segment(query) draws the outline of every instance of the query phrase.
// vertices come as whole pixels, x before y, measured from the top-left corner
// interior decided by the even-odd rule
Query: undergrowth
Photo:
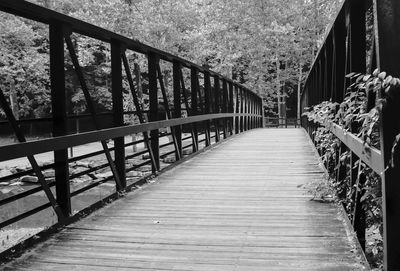
[[[322,187],[316,186],[313,193],[321,194],[333,191],[338,201],[342,203],[346,210],[350,220],[352,219],[356,191],[362,195],[361,202],[366,215],[366,255],[372,267],[377,270],[383,270],[383,253],[382,200],[381,177],[357,157],[352,154],[330,130],[332,123],[339,125],[346,131],[353,133],[363,140],[365,151],[372,147],[380,150],[380,111],[386,94],[399,88],[400,80],[377,70],[372,74],[367,75],[352,73],[345,77],[351,84],[348,88],[342,103],[337,103],[330,101],[325,101],[310,108],[307,108],[308,112],[304,113],[308,120],[318,124],[318,128],[313,133],[314,143],[329,173],[329,189],[323,187],[323,192],[317,190]],[[360,176],[364,177],[365,183],[360,183]],[[355,178],[351,176],[355,169],[357,173]]]

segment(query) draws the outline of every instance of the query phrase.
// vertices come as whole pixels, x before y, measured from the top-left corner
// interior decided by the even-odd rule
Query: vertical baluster
[[[218,114],[219,113],[220,113],[220,82],[219,76],[215,75],[214,78],[214,113]],[[218,142],[220,141],[220,131],[219,129],[220,119],[216,119],[214,120],[215,132],[215,141]]]
[[[50,24],[49,34],[50,42],[50,70],[51,92],[52,113],[53,119],[53,128],[52,132],[54,137],[67,135],[67,123],[66,100],[64,61],[64,28],[60,23],[54,22]],[[71,213],[71,203],[69,177],[68,152],[69,151],[66,149],[54,151],[56,194],[57,203],[65,217],[68,217]]]
[[[210,75],[208,71],[204,71],[204,88],[205,86],[204,93],[204,101],[205,99],[204,106],[204,113],[206,114],[210,114],[210,109],[211,103],[210,105],[211,88]],[[205,123],[206,124],[205,131],[206,142],[206,146],[209,146],[211,143],[211,137],[210,130],[211,132],[210,124],[210,120],[206,120]]]
[[[349,54],[350,60],[350,72],[366,73],[366,26],[365,1],[359,0],[354,0],[350,2],[350,41],[351,41]],[[362,213],[363,207],[356,205],[358,195],[357,191],[360,184],[359,171],[360,166],[358,168],[354,165],[359,158],[352,151],[351,156],[351,182],[353,186],[355,186],[354,198],[353,225],[359,240],[362,247],[365,248],[365,220],[365,214]],[[353,122],[351,129],[353,133],[358,134],[359,124]],[[357,206],[359,210],[356,212]]]
[[[158,96],[157,77],[157,73],[158,57],[152,53],[148,53],[148,59],[149,93],[149,105],[150,109],[149,116],[149,122],[158,121]],[[151,140],[151,146],[154,157],[156,167],[152,166],[152,171],[155,172],[160,170],[159,141],[159,129],[154,129],[156,130],[151,130],[150,134]]]
[[[180,72],[181,66],[180,68],[180,63],[174,60],[173,65],[173,86],[174,106],[173,117],[176,118],[181,118],[181,89]],[[171,128],[171,132],[176,134],[175,135],[177,148],[176,160],[179,160],[182,156],[182,128],[180,124],[172,129]]]
[[[222,113],[227,113],[228,111],[228,88],[226,79],[224,79],[222,80],[223,88],[223,94],[222,109]],[[223,123],[223,136],[225,140],[227,138],[228,130],[228,118],[224,118]]]
[[[332,28],[331,39],[331,46],[332,50],[331,59],[331,63],[330,67],[331,71],[331,92],[332,102],[336,102],[337,101],[337,97],[336,90],[337,92],[336,83],[336,42],[335,27]]]
[[[394,154],[394,167],[389,167],[382,175],[383,215],[384,219],[383,223],[384,241],[384,270],[389,271],[400,270],[400,201],[399,193],[400,189],[400,162],[399,151],[397,147]],[[399,20],[400,16],[400,6],[398,0],[374,0],[374,6],[375,24],[377,27],[375,34],[377,51],[377,63],[380,70],[384,71],[393,76],[400,77],[400,66],[398,62],[400,58],[400,38],[399,40],[400,26]],[[399,132],[398,117],[400,114],[400,99],[394,95],[387,99],[383,106],[381,114],[382,125],[381,126],[381,148],[384,166],[388,166],[392,155],[392,147],[396,136]]]
[[[113,41],[111,44],[111,69],[112,91],[113,117],[114,127],[124,126],[123,98],[122,83],[122,53],[121,46],[119,42]],[[114,155],[115,165],[118,173],[119,179],[119,185],[117,182],[117,190],[120,190],[126,187],[125,159],[125,146],[124,137],[120,137],[118,138],[114,138]]]
[[[240,91],[240,114],[242,114],[242,116],[240,118],[240,132],[244,132],[244,125],[245,117],[243,116],[244,112],[245,105],[243,104],[245,104],[244,97],[244,92],[242,87],[241,86],[239,87]]]
[[[230,113],[234,113],[234,98],[233,83],[231,82],[229,82],[229,88],[228,86],[229,96],[229,101],[228,112]],[[233,135],[234,132],[235,118],[233,117],[229,119],[229,134],[232,135]]]
[[[244,112],[246,115],[244,121],[244,130],[247,131],[248,129],[249,117],[247,116],[248,112],[248,94],[247,89],[244,88],[243,90],[244,104]]]
[[[235,112],[236,114],[240,114],[240,91],[239,87],[235,84],[235,91],[236,103]],[[236,116],[235,121],[235,132],[236,134],[240,133],[240,117],[238,116]]]
[[[259,128],[264,128],[264,113],[263,108],[264,104],[263,106],[264,101],[262,97],[260,97],[259,108],[259,114],[261,115],[260,118],[260,123]]]
[[[194,67],[192,67],[191,70],[191,112],[192,116],[194,116],[198,115],[198,103],[197,94],[199,91],[198,70]],[[199,141],[198,138],[198,123],[193,123],[193,152],[199,151],[198,150]]]
[[[255,96],[252,92],[251,96],[252,110],[253,117],[252,115],[252,129],[256,128],[255,127],[255,122],[256,120],[254,114],[255,116]]]
[[[249,114],[252,114],[253,107],[252,94],[251,92],[248,92],[249,102]],[[249,118],[249,130],[253,128],[253,118],[251,115]]]
[[[242,88],[242,92],[243,106],[242,113],[245,114],[247,113],[247,105],[246,92],[244,88]],[[246,131],[247,129],[247,116],[244,116],[243,119],[243,131]]]
[[[343,87],[345,82],[345,78],[346,48],[346,18],[345,9],[342,9],[339,14],[336,20],[336,23],[334,27],[335,53],[335,82],[336,86],[335,93],[336,91],[335,101],[339,103],[343,101],[344,96],[343,95]]]

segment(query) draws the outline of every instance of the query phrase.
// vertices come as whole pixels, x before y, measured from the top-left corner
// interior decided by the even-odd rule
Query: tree
[[[339,4],[339,0],[251,0],[247,1],[233,0],[183,0],[108,0],[104,1],[76,0],[67,1],[43,0],[31,0],[36,3],[140,41],[190,60],[200,65],[207,65],[212,69],[236,80],[263,96],[271,115],[278,115],[278,96],[284,101],[292,96],[294,92],[298,92],[322,40],[327,27]],[[8,70],[13,74],[7,74],[15,84],[15,88],[18,93],[19,114],[23,117],[32,116],[37,112],[48,113],[49,109],[47,96],[49,92],[47,34],[44,27],[37,24],[8,16],[9,23],[3,24],[2,33],[14,36],[20,47],[15,48],[8,44],[0,49],[4,60],[16,55],[16,51],[24,53],[24,58],[19,61],[2,60],[3,74]],[[102,42],[74,34],[73,40],[92,95],[99,111],[110,110],[110,47]],[[86,108],[81,89],[76,79],[71,65],[67,66],[67,86],[70,98],[69,112],[74,113],[85,112]],[[135,53],[128,53],[130,64],[137,63],[141,66],[144,92],[147,88],[146,76],[147,61],[145,56]],[[172,73],[172,65],[162,62],[162,68],[166,78],[170,78]],[[35,63],[34,71],[28,74],[28,63]],[[37,101],[32,103],[31,95],[37,100],[44,101],[43,105]],[[14,27],[21,30],[16,33],[10,33]],[[19,74],[17,67],[25,67]],[[8,84],[4,89],[12,89]],[[10,38],[3,36],[3,40]],[[290,112],[295,115],[296,110]],[[288,106],[293,108],[296,104]]]

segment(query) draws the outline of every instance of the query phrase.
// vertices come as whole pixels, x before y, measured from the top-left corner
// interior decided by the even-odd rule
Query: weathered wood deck
[[[323,171],[318,165],[317,157],[303,129],[258,129],[239,135],[159,176],[156,181],[67,228],[6,267],[5,270],[255,270],[365,270],[358,250],[336,205],[313,201],[300,186],[310,181],[323,178]]]

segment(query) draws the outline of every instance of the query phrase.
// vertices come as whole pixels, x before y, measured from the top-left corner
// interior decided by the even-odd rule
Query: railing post
[[[252,119],[251,124],[251,129],[254,129],[255,127],[255,116],[254,118],[255,110],[255,96],[252,92],[251,94],[251,113],[254,115],[250,118]]]
[[[345,82],[346,50],[346,18],[345,9],[342,9],[339,14],[337,18],[337,22],[334,27],[333,37],[335,50],[335,63],[334,67],[335,89],[335,95],[333,101],[340,103],[343,101],[344,93],[343,87]]]
[[[123,92],[122,87],[122,55],[121,44],[116,41],[111,41],[111,69],[112,91],[113,117],[114,127],[124,126]],[[114,138],[114,156],[115,164],[118,174],[120,180],[120,184],[121,188],[117,183],[117,191],[118,191],[126,187],[125,159],[125,150],[124,137],[120,137],[118,138]]]
[[[246,112],[247,101],[246,97],[246,93],[243,87],[241,90],[242,105],[243,106],[242,110],[242,114],[246,114],[247,110]],[[242,123],[243,132],[244,131],[246,131],[247,123],[247,116],[243,116]]]
[[[244,112],[244,100],[243,89],[240,85],[239,87],[240,95],[240,114],[243,114]],[[240,132],[243,132],[244,130],[244,123],[245,117],[242,115],[240,118]]]
[[[399,195],[400,187],[400,165],[399,148],[396,149],[394,155],[394,167],[389,166],[392,154],[393,143],[400,130],[398,122],[400,98],[398,94],[399,90],[396,88],[397,93],[390,95],[383,107],[381,115],[382,122],[381,129],[381,150],[383,155],[384,165],[389,167],[382,173],[382,181],[383,187],[382,191],[383,211],[384,253],[384,270],[389,271],[400,270],[400,199]],[[400,58],[400,6],[398,0],[375,0],[374,4],[375,26],[378,26],[375,30],[375,39],[377,43],[377,63],[380,70],[396,77],[400,77],[400,66],[398,62]]]
[[[254,115],[257,114],[257,98],[253,93],[252,97],[253,111],[253,113]],[[253,128],[257,128],[257,126],[258,118],[256,116],[253,116]]]
[[[192,67],[191,70],[191,112],[192,116],[194,116],[198,115],[198,103],[197,94],[199,90],[198,72],[196,68]],[[193,142],[193,148],[192,146],[193,152],[195,152],[199,150],[195,147],[199,147],[198,132],[198,125],[197,123],[193,123],[193,137],[194,135]]]
[[[227,84],[226,79],[222,79],[222,88],[223,92],[222,103],[222,113],[227,113],[228,111],[228,88]],[[227,126],[228,128],[228,120],[229,119],[225,118],[223,120],[223,138],[226,139],[227,137],[228,131]]]
[[[332,37],[332,33],[330,33],[326,40],[325,57],[325,76],[327,92],[326,96],[327,96],[326,100],[333,100],[332,76],[333,65],[332,60],[333,50]]]
[[[217,74],[214,77],[214,110],[213,110],[216,114],[220,113],[220,80]],[[216,119],[214,120],[215,132],[215,141],[218,142],[220,141],[220,133],[219,129],[220,119]]]
[[[246,88],[246,113],[249,114],[251,113],[251,103],[250,94],[248,90]],[[251,118],[249,115],[247,118],[247,130],[250,130],[251,122]]]
[[[229,99],[229,104],[228,111],[229,113],[233,113],[235,112],[234,105],[234,98],[233,83],[231,82],[229,82],[229,88],[228,86],[229,95],[228,93]],[[235,122],[235,118],[233,117],[231,118],[229,118],[229,134],[232,135],[233,135]]]
[[[366,176],[360,172],[358,172],[358,183],[356,188],[354,189],[357,189],[355,194],[354,199],[355,204],[353,214],[353,227],[357,235],[357,237],[362,248],[364,252],[365,251],[366,243],[366,212],[365,212],[362,204],[363,204],[361,199],[364,194],[362,187],[365,185],[366,180]],[[360,169],[360,165],[358,168]]]
[[[208,71],[204,71],[204,87],[205,85],[204,93],[205,99],[204,106],[204,110],[205,114],[210,114],[210,102],[211,90],[211,86],[210,75]],[[206,125],[205,130],[206,146],[208,146],[211,144],[210,121],[211,120],[207,120],[205,121]]]
[[[256,120],[257,120],[256,122],[257,128],[261,128],[261,104],[260,106],[261,100],[259,96],[256,96],[256,102],[255,100],[256,106],[256,113],[257,115]]]
[[[248,107],[249,105],[248,112],[250,114],[252,114],[252,109],[253,105],[252,100],[252,95],[249,91],[248,94]],[[253,117],[251,116],[249,116],[248,128],[250,131],[253,127],[252,128]]]
[[[261,120],[262,122],[261,127],[264,128],[265,128],[266,122],[265,124],[265,119],[264,104],[264,100],[261,96]]]
[[[250,114],[251,112],[251,96],[249,91],[247,90],[246,90],[247,106],[247,113]],[[251,128],[251,116],[248,116],[247,121],[247,130],[250,130]]]
[[[235,114],[240,114],[240,99],[239,101],[240,92],[239,88],[236,84],[235,87],[235,95],[236,101],[235,110]],[[240,118],[241,117],[237,116],[235,118],[235,134],[239,134],[240,132]]]
[[[67,135],[66,93],[65,84],[64,59],[64,27],[59,22],[54,22],[50,24],[49,34],[50,42],[50,70],[51,92],[52,111],[53,121],[53,128],[52,132],[54,137]],[[56,200],[64,216],[67,217],[71,214],[71,204],[70,191],[69,176],[68,153],[67,149],[54,151],[54,152],[56,191]]]
[[[158,57],[153,53],[148,53],[148,65],[149,87],[149,105],[150,109],[149,116],[149,120],[150,122],[158,120],[158,98],[157,75],[157,71]],[[151,138],[151,146],[154,157],[155,163],[155,167],[153,164],[152,169],[153,173],[160,170],[159,144],[159,130],[158,129],[154,130],[151,130],[150,134]]]
[[[173,118],[181,118],[181,92],[180,71],[181,67],[179,62],[175,61],[173,63],[173,89],[174,105]],[[174,126],[172,130],[172,126],[171,128],[171,133],[175,133],[176,143],[178,149],[176,151],[176,160],[179,160],[182,155],[182,129],[180,125],[178,126]]]

